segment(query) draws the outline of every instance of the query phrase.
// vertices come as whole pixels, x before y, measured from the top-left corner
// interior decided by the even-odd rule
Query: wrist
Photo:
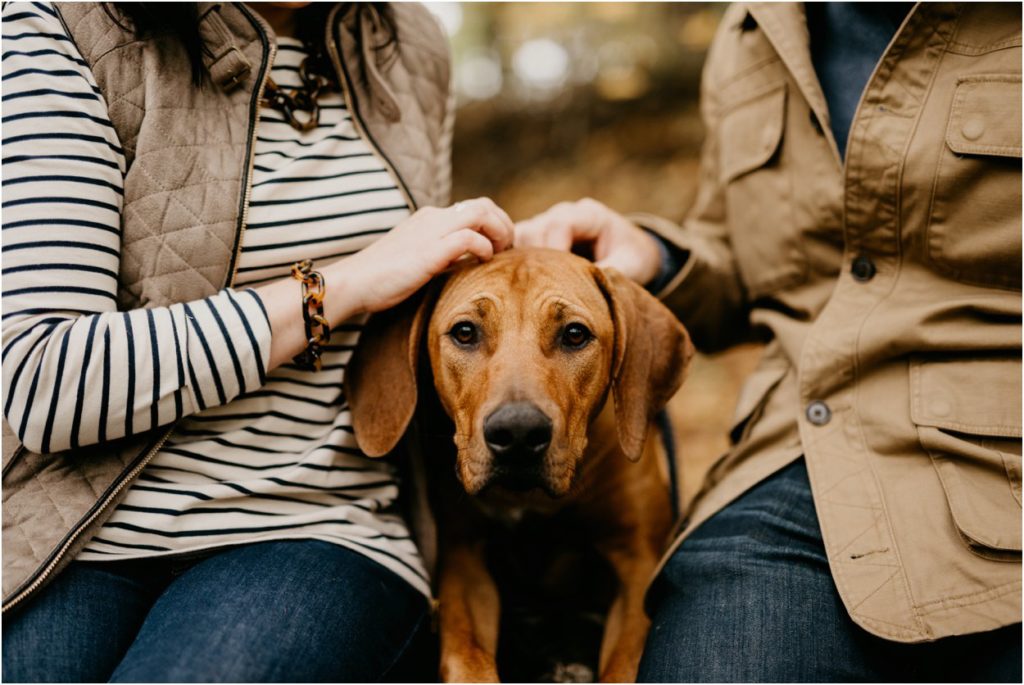
[[[630,224],[636,245],[636,250],[638,257],[636,282],[645,287],[649,287],[660,279],[665,261],[664,247],[655,235],[630,221]]]
[[[361,295],[363,289],[359,287],[360,279],[357,260],[353,256],[334,262],[323,271],[327,285],[327,292],[324,303],[326,316],[333,326],[341,323],[355,316],[365,313],[367,308]]]

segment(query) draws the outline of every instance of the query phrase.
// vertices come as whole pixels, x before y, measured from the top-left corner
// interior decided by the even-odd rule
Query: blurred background
[[[720,3],[425,3],[440,19],[452,41],[458,109],[454,145],[454,200],[489,195],[516,220],[526,218],[560,201],[592,197],[621,212],[646,211],[681,221],[693,200],[703,133],[698,110],[698,89],[704,57],[725,6]],[[696,360],[686,383],[670,405],[683,477],[684,498],[693,497],[712,461],[724,451],[734,403],[742,381],[756,363],[760,349],[750,346]]]

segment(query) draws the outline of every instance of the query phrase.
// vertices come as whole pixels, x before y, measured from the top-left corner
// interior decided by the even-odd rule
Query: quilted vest
[[[106,13],[100,3],[57,3],[61,18],[102,91],[126,158],[118,301],[120,310],[162,306],[204,298],[232,283],[246,220],[258,104],[276,41],[265,22],[241,3],[200,4],[200,32],[206,47],[204,58],[209,77],[199,89],[192,84],[188,58],[181,44],[167,35],[140,41]],[[334,7],[326,26],[327,46],[357,124],[385,163],[412,206],[447,204],[450,186],[449,56],[446,39],[428,11],[416,4],[394,3],[392,10],[398,41],[389,41],[377,10],[370,4],[346,3]],[[3,425],[3,612],[21,603],[59,573],[112,512],[130,484],[171,433],[173,427],[64,453],[36,454],[22,448],[4,420]]]

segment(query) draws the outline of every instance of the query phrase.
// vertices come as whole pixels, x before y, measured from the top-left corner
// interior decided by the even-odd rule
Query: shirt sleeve
[[[700,173],[694,205],[681,225],[664,218],[647,214],[634,214],[629,217],[634,223],[654,233],[661,239],[677,264],[663,265],[662,277],[652,290],[680,319],[688,328],[698,349],[704,352],[716,352],[754,338],[749,316],[750,304],[739,270],[727,225],[725,187],[718,175],[720,109],[717,100],[718,87],[711,75],[721,52],[717,47],[720,41],[716,39],[709,50],[701,82],[700,105],[705,131],[705,139],[700,160]],[[731,29],[723,21],[718,34]]]
[[[3,270],[2,361],[4,416],[25,447],[46,454],[141,433],[262,386],[270,351],[270,323],[256,292],[227,289],[201,301],[121,312],[117,310],[125,158],[99,87],[49,3],[6,3],[3,10]]]

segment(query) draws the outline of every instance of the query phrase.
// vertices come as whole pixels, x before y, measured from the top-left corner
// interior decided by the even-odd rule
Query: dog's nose
[[[552,435],[552,424],[550,419],[532,403],[524,402],[517,402],[501,406],[486,418],[483,425],[485,442],[496,456],[539,456],[544,454],[550,444]]]

